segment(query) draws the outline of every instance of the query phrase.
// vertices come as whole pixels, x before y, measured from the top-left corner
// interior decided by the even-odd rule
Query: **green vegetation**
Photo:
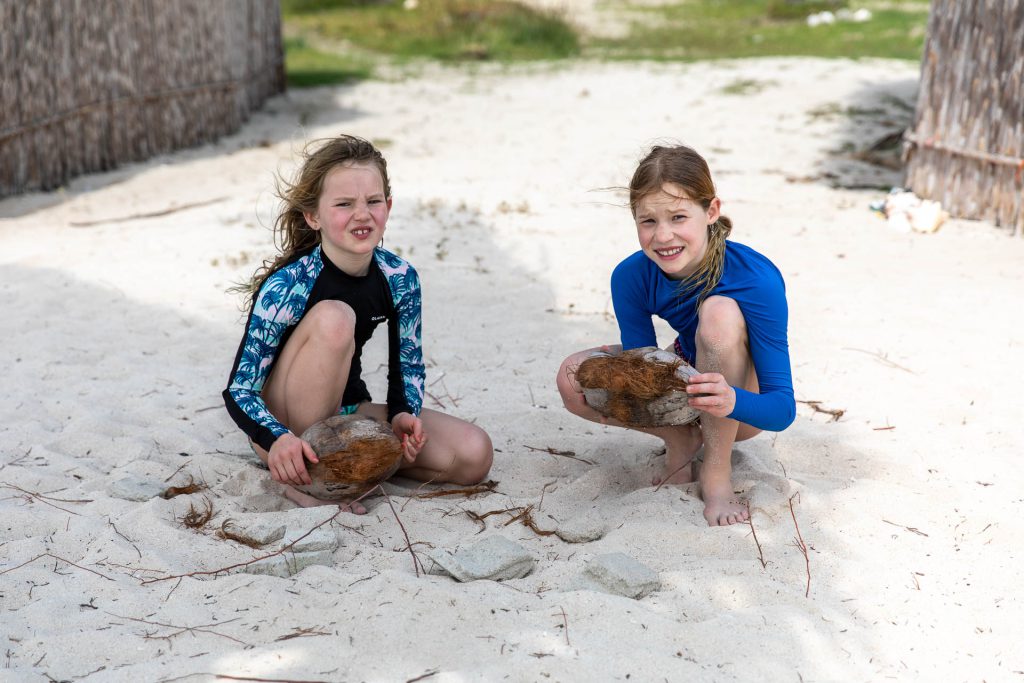
[[[597,3],[597,11],[608,24],[626,27],[626,34],[616,38],[582,35],[561,15],[508,0],[281,0],[286,38],[286,68],[290,85],[296,86],[328,84],[369,77],[375,64],[404,63],[421,58],[450,62],[555,60],[571,57],[626,60],[641,59],[685,61],[766,56],[875,57],[920,60],[929,8],[928,0],[859,0],[679,0],[662,4],[631,0],[607,0]],[[871,10],[869,21],[844,21],[810,27],[806,16],[823,10],[848,12],[853,8]],[[736,94],[759,85],[738,83]]]
[[[344,53],[338,54],[323,52],[310,47],[304,38],[286,38],[284,42],[287,80],[290,87],[307,87],[341,83],[368,78],[373,71],[368,59],[361,59]]]
[[[555,14],[530,8],[515,2],[500,0],[422,0],[409,10],[398,0],[284,0],[282,6],[287,35],[316,37],[318,41],[330,42],[403,61],[415,58],[429,58],[446,61],[490,60],[503,61],[546,60],[565,58],[580,53],[580,41],[573,29]],[[290,60],[286,67],[291,71]]]

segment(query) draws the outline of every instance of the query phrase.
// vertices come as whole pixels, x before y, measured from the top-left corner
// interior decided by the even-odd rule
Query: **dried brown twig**
[[[928,537],[928,534],[914,527],[911,527],[900,524],[895,523],[888,520],[883,519],[882,521],[891,525],[899,527],[916,534],[924,537]]]
[[[493,492],[499,482],[493,480],[489,480],[480,484],[458,489],[447,489],[427,492],[413,496],[418,499],[427,499],[448,496],[461,496],[470,497],[477,494]]]
[[[332,635],[331,631],[316,630],[321,627],[296,627],[293,632],[279,637],[275,639],[275,642],[287,640],[301,637],[305,637],[327,635]]]
[[[325,519],[313,527],[304,534],[287,544],[277,551],[256,557],[247,561],[212,570],[198,571],[145,580],[140,583],[143,585],[186,577],[207,576],[215,576],[236,569],[250,565],[268,558],[283,554],[321,527],[337,518],[345,509],[339,506],[332,516]],[[356,502],[366,495],[365,495],[351,502]]]
[[[524,444],[524,447],[532,451],[543,452],[553,455],[565,457],[582,462],[589,465],[593,465],[594,462],[577,456],[574,451],[564,450],[559,450],[552,447],[543,447],[545,448],[536,447]]]
[[[796,530],[796,536],[794,540],[794,544],[803,555],[805,560],[807,579],[805,597],[809,597],[810,584],[811,580],[809,557],[807,546],[803,539],[798,525],[793,506],[793,499],[799,496],[799,491],[789,498],[789,507]]]
[[[521,521],[521,523],[529,528],[539,535],[544,536],[549,536],[556,532],[549,530],[544,530],[538,527],[532,516],[534,506],[531,504],[523,508],[519,508],[521,511],[505,523],[503,526],[508,526],[517,521]]]
[[[220,538],[227,540],[231,540],[255,549],[261,549],[265,544],[251,537],[239,532],[231,530],[235,525],[233,519],[229,518],[222,522],[221,526],[216,535]]]
[[[194,493],[208,489],[208,485],[204,482],[196,482],[191,474],[189,474],[189,481],[185,484],[177,487],[173,486],[166,489],[160,496],[165,499],[171,499],[177,496]]]
[[[29,564],[43,557],[49,557],[66,563],[77,568],[90,572],[110,581],[114,581],[114,579],[96,571],[84,567],[64,558],[47,552],[38,555],[14,567],[0,571],[0,575],[13,571]]]
[[[208,627],[214,626],[218,626],[239,620],[239,618],[230,619],[214,623],[191,627],[175,625],[122,615],[107,611],[106,613],[120,619],[125,619],[149,625],[159,626],[164,628],[179,629],[167,635],[157,636],[148,633],[144,637],[148,639],[164,639],[169,641],[173,638],[184,633],[194,634],[197,633],[206,633],[230,640],[243,645],[248,645],[247,643],[231,636],[214,631]]]
[[[569,638],[568,628],[567,617],[564,607],[560,607],[560,612],[563,619],[563,623],[564,627],[566,642],[567,646],[571,646]],[[554,617],[559,615],[555,614]]]
[[[184,204],[150,212],[137,213],[124,216],[95,220],[85,221],[70,221],[68,224],[74,227],[87,227],[111,223],[125,222],[133,220],[160,217],[184,210],[205,206],[224,201],[229,198],[225,197],[220,197],[212,199]]]
[[[60,510],[77,516],[77,513],[52,503],[50,501],[69,503],[88,503],[94,501],[91,499],[62,499],[49,496],[28,490],[7,482],[2,482],[0,487],[7,488],[18,491],[29,501],[35,500]]]
[[[390,498],[387,493],[379,483],[376,487],[380,490],[392,511],[402,531],[406,541],[406,546],[412,557],[414,565],[414,570],[417,577],[419,577],[422,568],[424,575],[426,572],[412,547],[407,531],[398,514]]]
[[[845,413],[845,409],[830,409],[821,407],[821,401],[813,400],[797,400],[796,402],[808,405],[816,412],[827,414],[831,416],[830,422],[837,422]]]
[[[214,517],[213,504],[208,498],[204,498],[203,504],[199,510],[190,502],[189,509],[178,521],[185,527],[195,530],[201,529]]]
[[[687,467],[690,467],[693,461],[693,457],[692,457],[682,465],[674,470],[662,479],[654,490],[656,492],[673,476]]]
[[[749,524],[758,552],[760,562],[763,568],[766,568],[767,564],[764,558],[763,551],[756,534],[756,531],[753,522],[753,516],[750,507],[749,501],[746,501],[746,505],[748,513],[748,518],[747,523]]]

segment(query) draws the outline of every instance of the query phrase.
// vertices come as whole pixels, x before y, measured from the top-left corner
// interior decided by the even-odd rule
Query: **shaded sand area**
[[[328,681],[1020,680],[1024,666],[1018,634],[1023,614],[1017,577],[1024,540],[1019,391],[1024,361],[1022,242],[987,224],[950,220],[935,234],[897,233],[867,207],[883,193],[899,177],[850,156],[908,121],[916,87],[917,68],[895,63],[782,59],[694,65],[618,65],[471,71],[430,70],[402,80],[300,92],[271,101],[240,133],[211,146],[76,180],[65,191],[0,201],[0,290],[6,391],[0,397],[0,635],[4,675],[16,680],[203,681],[216,677]],[[493,435],[495,490],[470,497],[424,495],[436,490],[397,479],[386,487],[418,558],[502,535],[536,560],[525,578],[459,583],[445,576],[417,576],[403,531],[384,498],[371,499],[367,516],[340,515],[301,539],[284,557],[313,564],[287,577],[219,570],[277,551],[333,516],[331,508],[294,509],[253,461],[219,399],[243,326],[237,298],[224,292],[270,253],[274,171],[288,172],[304,140],[342,132],[370,137],[384,147],[396,198],[386,244],[415,263],[423,279],[429,406],[475,420]],[[611,268],[637,244],[621,187],[646,146],[659,139],[685,141],[707,154],[736,239],[770,255],[787,280],[798,419],[785,433],[760,435],[734,449],[735,484],[751,499],[756,542],[748,525],[708,529],[692,491],[648,485],[663,458],[654,438],[580,422],[560,408],[553,375],[568,352],[618,338],[607,289]],[[622,552],[654,572],[661,587],[638,600],[600,590],[583,575],[592,562]],[[268,542],[260,551],[216,536],[228,519]],[[382,396],[384,345],[377,338],[365,363],[372,391]],[[596,540],[573,544],[523,525],[527,508],[537,530],[581,529]],[[165,500],[153,493],[191,480],[209,488]],[[181,521],[210,503],[214,518],[195,531]]]

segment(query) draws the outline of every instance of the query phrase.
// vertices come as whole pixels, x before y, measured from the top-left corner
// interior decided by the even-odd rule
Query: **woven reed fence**
[[[50,190],[78,174],[111,169],[122,163],[208,142],[238,129],[253,109],[284,88],[279,0],[1,0],[0,5],[0,196],[31,190]]]
[[[920,196],[937,200],[953,215],[987,220],[1012,228],[1017,235],[1024,233],[1024,37],[1024,0],[932,0],[914,128],[906,135],[908,156],[906,185]]]

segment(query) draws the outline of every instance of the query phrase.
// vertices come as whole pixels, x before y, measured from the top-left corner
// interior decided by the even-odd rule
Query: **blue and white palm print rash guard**
[[[356,405],[371,398],[365,383],[361,379],[361,351],[379,323],[387,321],[389,349],[387,407],[389,420],[402,411],[418,415],[422,409],[425,375],[421,344],[421,295],[419,279],[413,267],[398,256],[381,248],[375,248],[368,273],[360,277],[351,276],[332,263],[318,246],[299,254],[267,278],[256,295],[223,397],[230,416],[252,441],[268,451],[276,439],[290,430],[268,411],[261,393],[279,353],[307,311],[322,300],[337,300],[348,304],[356,312],[355,351],[339,412],[348,412]]]

